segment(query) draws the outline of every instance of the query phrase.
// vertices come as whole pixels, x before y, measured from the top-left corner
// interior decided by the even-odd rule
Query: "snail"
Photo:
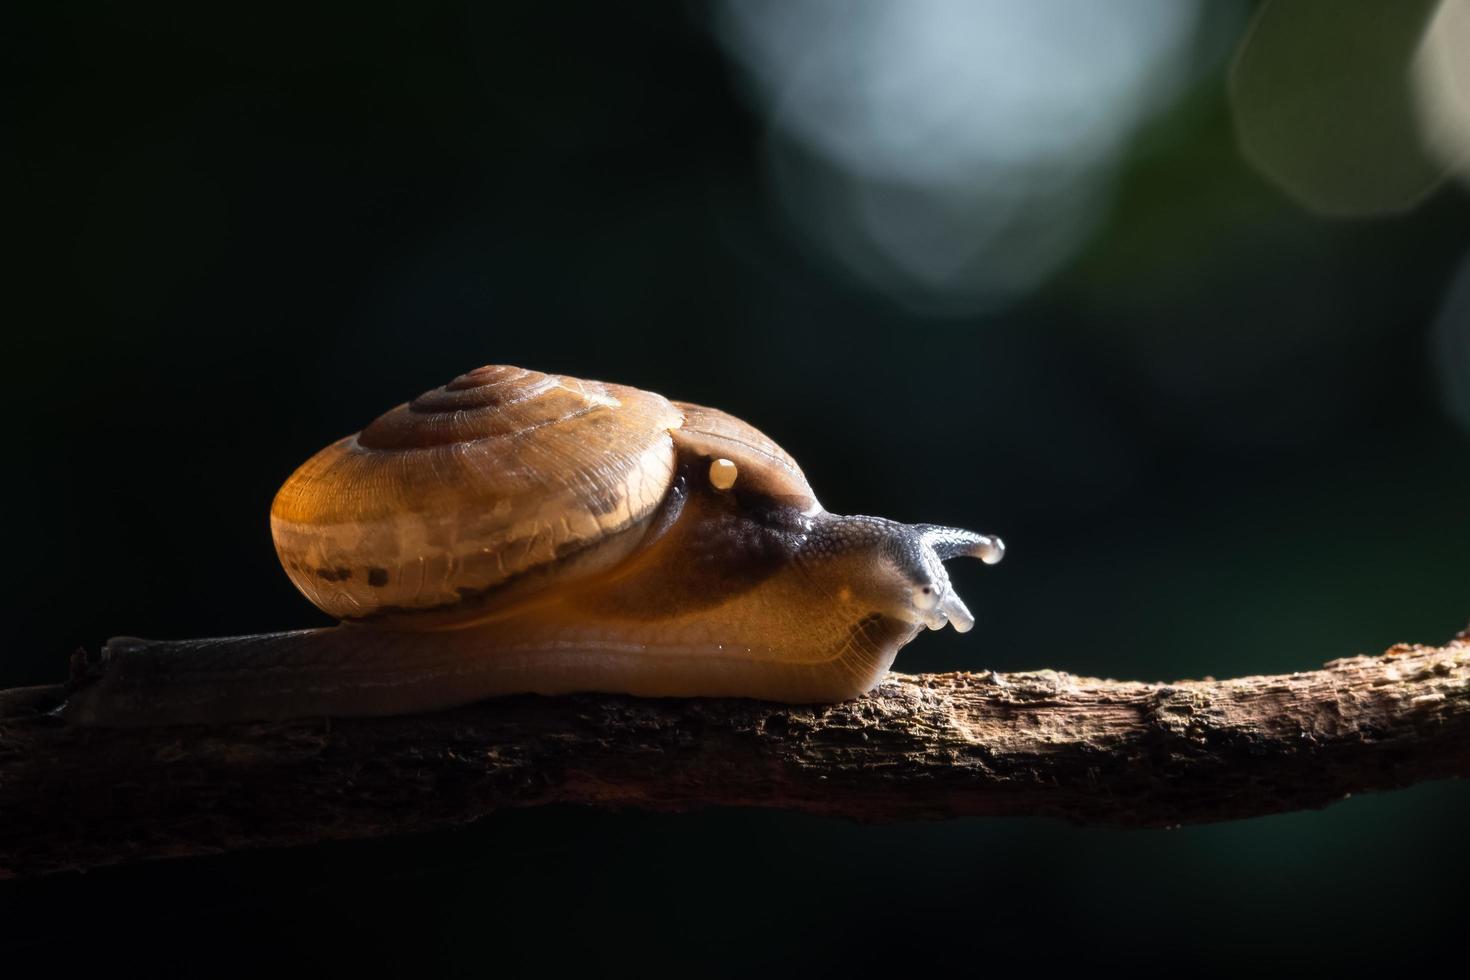
[[[923,628],[969,630],[975,621],[952,587],[942,562],[962,554],[997,563],[1005,550],[999,538],[953,528],[827,513],[794,459],[766,435],[733,415],[629,387],[494,365],[478,368],[387,412],[360,432],[329,445],[295,470],[274,498],[270,519],[276,551],[289,578],[312,603],[341,622],[333,627],[236,637],[162,642],[114,637],[59,712],[70,723],[114,726],[401,714],[445,708],[512,693],[608,692],[647,696],[737,696],[792,703],[838,702],[865,693],[880,681],[900,649]]]

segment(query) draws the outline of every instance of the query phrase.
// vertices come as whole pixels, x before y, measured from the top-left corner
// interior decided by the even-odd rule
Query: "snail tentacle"
[[[1005,544],[1001,538],[952,527],[919,523],[915,528],[941,560],[964,556],[979,558],[987,564],[998,564],[1005,555]]]

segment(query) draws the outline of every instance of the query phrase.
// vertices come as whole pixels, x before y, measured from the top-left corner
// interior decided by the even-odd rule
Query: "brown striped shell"
[[[272,506],[271,524],[278,555],[294,584],[317,606],[334,617],[424,628],[455,627],[525,603],[550,586],[611,568],[636,550],[674,480],[677,464],[683,456],[734,458],[746,486],[813,512],[819,507],[794,460],[760,431],[722,412],[681,403],[631,387],[545,374],[507,366],[479,368],[384,414],[360,433],[338,441],[308,460],[283,484]]]

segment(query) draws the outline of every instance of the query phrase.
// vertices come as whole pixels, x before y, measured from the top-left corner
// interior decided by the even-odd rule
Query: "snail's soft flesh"
[[[323,449],[288,478],[273,503],[271,523],[278,554],[290,578],[311,601],[343,622],[331,628],[192,641],[110,640],[99,669],[74,691],[60,713],[72,723],[117,726],[397,714],[451,707],[498,695],[597,691],[648,696],[738,696],[795,703],[841,701],[872,689],[920,628],[969,630],[975,621],[951,586],[942,561],[963,554],[999,562],[1004,546],[998,538],[950,528],[828,513],[820,506],[795,461],[760,431],[727,414],[632,388],[488,365],[392,410],[361,432]]]

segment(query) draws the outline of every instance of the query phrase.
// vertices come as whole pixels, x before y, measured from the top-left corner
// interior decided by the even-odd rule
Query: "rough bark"
[[[464,824],[501,808],[566,803],[676,811],[711,805],[776,807],[869,820],[1040,814],[1093,825],[1164,826],[1319,807],[1353,793],[1470,773],[1470,640],[1463,636],[1443,647],[1397,647],[1380,656],[1342,659],[1310,673],[1163,684],[1105,681],[1057,673],[895,675],[867,697],[832,706],[792,707],[750,701],[648,700],[614,696],[516,697],[437,714],[364,720],[124,730],[75,729],[43,714],[63,696],[60,687],[0,691],[0,877],[87,868],[139,859],[402,833]]]

